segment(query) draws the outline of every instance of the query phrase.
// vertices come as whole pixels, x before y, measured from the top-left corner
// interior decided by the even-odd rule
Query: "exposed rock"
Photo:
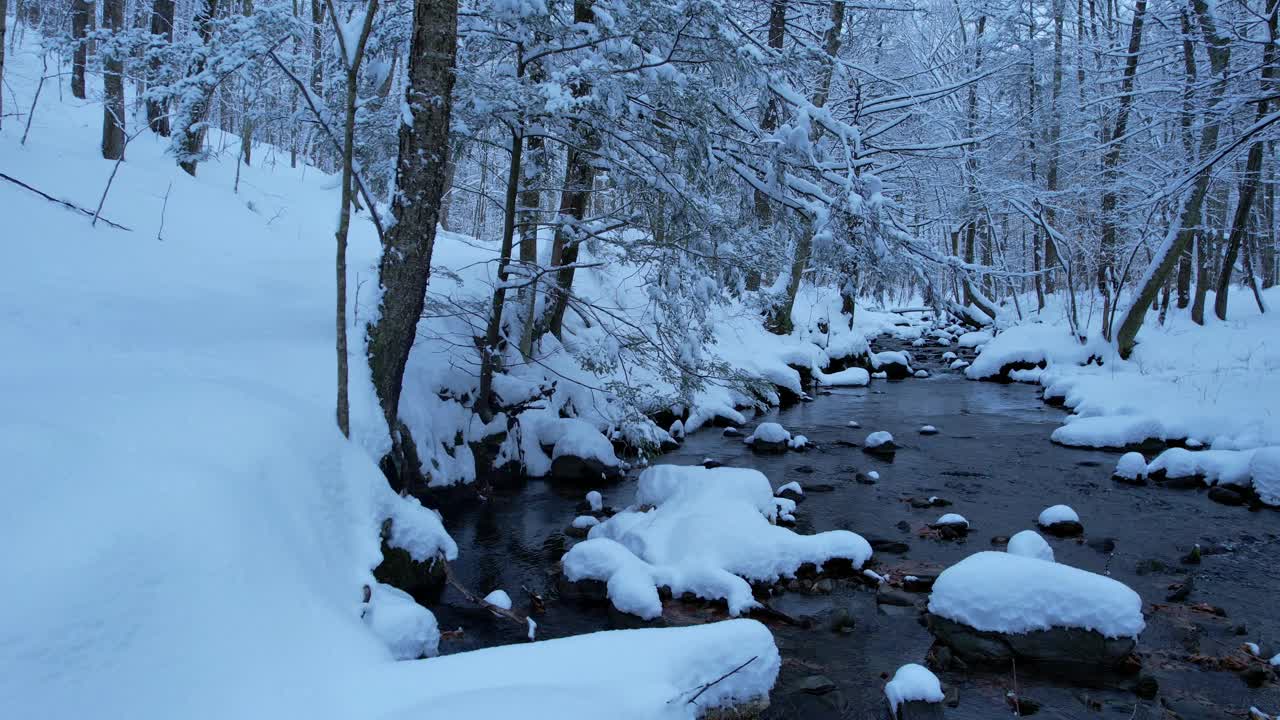
[[[803,692],[815,695],[823,695],[836,689],[836,684],[829,678],[823,675],[810,675],[800,680],[796,685],[796,689]]]
[[[820,493],[831,492],[836,489],[835,485],[828,483],[814,483],[806,486],[806,492],[815,493]]]
[[[911,548],[905,542],[876,537],[878,538],[867,538],[870,545],[875,553],[890,554],[902,554],[908,552]]]
[[[877,590],[876,599],[877,604],[904,607],[914,607],[917,603],[917,598],[911,594],[891,587],[887,585],[881,584]]]
[[[955,654],[967,660],[990,663],[1005,663],[1014,658],[1069,666],[1114,667],[1133,651],[1135,644],[1134,638],[1108,638],[1095,631],[1078,628],[1057,627],[1025,633],[1009,634],[981,631],[936,615],[927,614],[928,629],[938,640],[951,648]]]
[[[860,472],[855,475],[855,483],[866,485],[874,485],[878,482],[876,480],[863,473]]]
[[[916,700],[901,703],[897,710],[897,720],[941,720],[945,717],[943,703],[930,703],[925,701]]]
[[[1187,577],[1185,581],[1174,585],[1170,587],[1170,591],[1166,598],[1167,602],[1179,602],[1187,599],[1194,588],[1194,575]]]
[[[931,590],[936,579],[936,575],[919,573],[905,576],[902,581],[902,585],[904,589],[910,592],[927,592]]]
[[[712,469],[724,466],[722,462],[712,459],[708,458],[701,463],[704,468]]]
[[[554,459],[551,466],[551,475],[554,479],[565,482],[594,485],[602,482],[615,482],[621,479],[623,475],[619,467],[615,466],[609,466],[595,458],[583,458],[566,454]]]
[[[1223,486],[1215,486],[1210,488],[1207,494],[1210,500],[1226,505],[1233,506],[1237,506],[1245,504],[1247,500],[1246,496],[1237,490]]]
[[[1077,537],[1083,534],[1084,529],[1081,523],[1077,521],[1059,521],[1040,527],[1046,532],[1057,537]]]
[[[1158,682],[1153,675],[1144,673],[1138,677],[1134,687],[1135,694],[1146,699],[1152,699],[1157,695],[1159,687]]]
[[[742,431],[735,427],[726,427],[723,432],[723,437],[742,437],[743,435]]]

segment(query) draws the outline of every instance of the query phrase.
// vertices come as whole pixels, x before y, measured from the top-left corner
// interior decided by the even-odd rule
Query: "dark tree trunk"
[[[102,153],[104,158],[114,160],[123,158],[125,149],[125,106],[123,72],[123,58],[118,50],[112,49],[104,58],[104,114],[102,136]],[[103,28],[114,34],[124,32],[124,0],[105,0],[103,7]]]
[[[150,22],[150,31],[152,35],[163,40],[166,44],[171,44],[174,37],[173,27],[175,7],[175,0],[153,0]],[[151,98],[146,101],[146,110],[149,127],[158,135],[166,137],[170,135],[170,124],[168,114],[168,101],[160,98]],[[148,86],[154,89],[163,71],[160,58],[156,57],[150,62]]]
[[[85,80],[86,69],[89,52],[87,34],[92,24],[92,19],[95,12],[93,3],[82,0],[72,0],[72,35],[75,42],[73,53],[73,60],[71,86],[73,96],[80,99],[86,99]]]
[[[407,467],[411,440],[403,431],[398,414],[403,377],[423,308],[444,184],[457,40],[457,0],[415,0],[405,102],[412,116],[412,123],[400,125],[396,181],[391,210],[395,222],[386,232],[378,276],[383,291],[378,320],[368,327],[368,350],[372,379],[393,442],[390,458],[393,482],[403,483],[421,471],[416,467]]]
[[[553,244],[551,262],[553,266],[559,266],[550,300],[551,306],[546,326],[549,333],[558,338],[562,337],[564,317],[568,306],[575,274],[574,265],[578,259],[580,246],[584,239],[579,224],[585,217],[597,170],[591,164],[591,151],[596,141],[588,135],[583,141],[584,151],[572,146],[567,150],[565,184],[562,193]],[[593,0],[574,0],[574,18],[576,23],[590,23],[594,21]],[[590,83],[580,82],[572,87],[574,97],[584,97],[591,89]]]
[[[7,31],[7,0],[0,0],[0,128],[3,124],[3,100],[5,47]]]
[[[195,95],[185,113],[184,126],[180,128],[181,133],[178,164],[189,175],[195,176],[199,157],[203,149],[206,132],[206,122],[213,89],[201,83],[194,91]],[[197,31],[206,48],[211,44],[214,20],[217,14],[217,0],[203,0],[194,19]],[[203,56],[199,56],[188,71],[188,76],[201,76],[206,65]]]
[[[786,26],[787,0],[771,0],[767,42],[769,47],[779,51],[784,47]],[[762,233],[767,231],[772,221],[772,213],[767,195],[757,189],[754,194],[754,213],[758,228]],[[760,127],[767,134],[777,128],[779,111],[777,99],[766,89],[767,97]],[[745,280],[745,288],[749,291],[759,290],[762,283],[762,270],[756,261],[748,270]]]

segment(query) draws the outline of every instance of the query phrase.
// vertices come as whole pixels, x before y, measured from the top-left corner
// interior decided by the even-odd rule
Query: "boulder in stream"
[[[1045,509],[1038,517],[1038,525],[1046,532],[1057,537],[1077,537],[1083,533],[1083,528],[1078,515],[1073,509],[1065,505],[1056,505]]]
[[[891,716],[896,720],[940,720],[944,717],[943,704],[945,697],[939,679],[929,670],[921,665],[912,663],[900,667],[886,686],[884,690],[890,709]]]

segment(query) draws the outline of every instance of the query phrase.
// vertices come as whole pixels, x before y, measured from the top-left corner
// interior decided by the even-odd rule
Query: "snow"
[[[1007,547],[1007,553],[1051,562],[1055,561],[1054,552],[1041,535],[1031,530],[1024,530],[1017,533],[1010,538]]]
[[[880,476],[879,472],[873,470],[866,473],[867,477],[873,480],[879,480]]]
[[[931,671],[921,665],[912,663],[904,665],[897,669],[893,677],[886,685],[884,691],[892,712],[896,714],[899,704],[915,701],[934,703],[942,702],[945,697],[939,680]]]
[[[804,495],[800,482],[792,481],[780,486],[775,493],[779,495],[786,491],[790,491],[800,495]]]
[[[962,515],[954,513],[947,513],[938,518],[934,524],[939,526],[948,525],[960,525],[967,528],[969,525],[968,521]]]
[[[871,354],[870,359],[871,365],[874,370],[881,370],[883,367],[891,365],[899,365],[910,368],[910,360],[907,353],[900,351],[883,351]]]
[[[751,435],[744,439],[744,443],[751,444],[758,440],[763,442],[772,443],[784,443],[790,441],[792,437],[790,432],[785,429],[782,425],[774,422],[766,422],[760,424]]]
[[[0,183],[5,259],[0,268],[0,347],[8,348],[0,381],[5,410],[0,442],[6,471],[0,576],[21,579],[22,593],[7,592],[0,620],[0,692],[6,716],[51,718],[235,718],[586,717],[605,708],[616,718],[693,718],[705,707],[760,697],[772,687],[780,661],[768,629],[752,621],[734,621],[687,628],[612,632],[399,663],[396,659],[435,654],[439,635],[433,615],[399,590],[375,582],[371,571],[381,560],[379,529],[391,519],[389,542],[418,559],[459,554],[435,512],[393,493],[375,462],[390,444],[368,375],[363,326],[377,311],[376,266],[380,246],[365,212],[354,215],[348,257],[351,440],[334,423],[335,342],[333,229],[338,197],[333,177],[312,168],[291,169],[258,152],[234,193],[235,162],[203,161],[194,179],[177,169],[163,142],[144,132],[131,141],[102,213],[132,233],[90,223],[9,183]],[[58,197],[94,208],[114,164],[100,158],[101,103],[76,100],[45,85],[25,147],[17,143],[24,122],[5,122],[0,134],[4,171]],[[410,412],[424,462],[444,458],[429,420],[437,411],[450,439],[457,429],[424,368],[433,353],[415,350],[405,396],[424,399]],[[22,43],[5,60],[5,91],[27,102],[41,71],[38,55]],[[682,699],[753,657],[758,658],[690,703]],[[441,472],[441,479],[466,477],[467,453]],[[456,238],[439,242],[446,267]],[[90,98],[101,92],[90,72]],[[436,353],[434,370],[452,359]]]
[[[1144,628],[1141,598],[1132,590],[1116,580],[1065,565],[1003,552],[985,551],[972,555],[941,573],[934,584],[929,603],[929,612],[980,630],[1013,634],[1059,627],[1091,629],[1109,637],[1136,637]]]
[[[593,490],[586,493],[585,499],[589,507],[592,512],[598,512],[602,510],[603,506],[603,499],[601,493],[598,491]]]
[[[1250,463],[1250,471],[1255,492],[1263,503],[1273,506],[1280,506],[1280,447],[1268,447],[1255,452]]]
[[[800,450],[805,448],[808,446],[809,442],[807,437],[803,435],[794,435],[788,443],[788,447],[795,450]]]
[[[567,456],[598,461],[607,467],[616,467],[620,465],[612,444],[596,427],[585,421],[577,419],[562,419],[561,424],[561,435],[554,445],[552,459]]]
[[[849,420],[846,425],[851,428],[859,428],[861,427],[860,423],[855,420]]]
[[[969,366],[969,362],[961,359],[956,359],[949,365],[949,369],[954,370],[958,370],[963,369]]]
[[[509,595],[503,589],[496,589],[485,596],[484,601],[494,606],[508,610],[512,609],[512,601]]]
[[[587,529],[595,526],[599,524],[600,520],[593,516],[585,515],[575,517],[572,523],[572,527],[579,529]]]
[[[864,443],[867,448],[876,448],[888,444],[892,444],[894,440],[893,436],[888,431],[876,431],[867,436]]]
[[[958,357],[956,353],[952,351],[947,351],[940,358],[945,362],[955,361]]]
[[[1038,518],[1038,524],[1043,527],[1047,527],[1062,522],[1080,522],[1079,517],[1075,511],[1068,506],[1059,504],[1049,507],[1042,511]]]
[[[990,342],[993,338],[993,333],[989,330],[967,332],[959,336],[957,343],[960,347],[971,348],[979,347]]]
[[[382,583],[372,583],[371,596],[363,618],[372,631],[384,642],[396,660],[409,660],[434,656],[438,653],[440,634],[435,616],[402,590]]]
[[[870,374],[867,370],[857,367],[852,367],[832,374],[820,373],[815,376],[819,384],[831,386],[866,386],[870,380]]]
[[[1145,457],[1140,453],[1134,452],[1130,452],[1123,455],[1118,462],[1115,470],[1114,475],[1131,480],[1138,480],[1146,477],[1147,471],[1147,463]]]
[[[803,536],[771,523],[795,507],[791,501],[775,497],[767,478],[758,471],[740,468],[658,465],[646,469],[639,477],[634,505],[591,529],[587,540],[574,546],[563,558],[564,574],[571,582],[589,578],[606,582],[609,598],[617,609],[651,620],[662,613],[657,587],[669,587],[674,595],[690,592],[705,599],[723,599],[734,616],[757,606],[748,581],[772,582],[792,575],[805,562],[820,566],[832,558],[846,558],[859,568],[872,556],[869,544],[861,537],[844,529]]]
[[[926,434],[930,434],[938,432],[936,427],[932,425],[924,425],[919,428],[919,432]]]
[[[1148,474],[1163,473],[1166,478],[1202,477],[1207,485],[1219,484],[1246,487],[1251,485],[1251,462],[1255,451],[1210,450],[1192,451],[1181,448],[1171,448],[1159,454],[1146,468]]]
[[[1036,377],[1025,378],[1043,385],[1046,397],[1059,398],[1074,414],[1070,423],[1054,433],[1053,440],[1070,445],[1117,448],[1147,439],[1171,440],[1190,439],[1216,450],[1246,450],[1280,445],[1280,419],[1259,398],[1280,397],[1280,313],[1260,314],[1248,288],[1233,287],[1228,322],[1209,317],[1203,327],[1192,322],[1185,311],[1171,312],[1163,326],[1153,319],[1144,324],[1132,357],[1123,361],[1097,334],[1097,320],[1093,318],[1088,341],[1080,344],[1062,325],[1060,319],[1042,314],[996,335],[965,372],[971,380],[992,377],[1008,362],[1046,363],[1047,368]],[[1280,301],[1280,288],[1267,288],[1262,296],[1273,305]]]
[[[1269,659],[1269,664],[1274,667],[1280,667],[1280,654],[1278,654]]]
[[[925,370],[921,369],[914,372],[913,376],[920,379],[929,378],[929,373]]]

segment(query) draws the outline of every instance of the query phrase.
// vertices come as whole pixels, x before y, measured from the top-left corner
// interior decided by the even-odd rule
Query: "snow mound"
[[[779,495],[786,491],[790,491],[800,495],[804,494],[800,483],[796,481],[791,481],[779,487],[776,492]]]
[[[1017,533],[1009,539],[1007,549],[1008,553],[1024,557],[1033,558],[1050,562],[1054,562],[1055,558],[1053,550],[1039,534],[1031,530],[1024,530]]]
[[[579,529],[588,529],[599,524],[600,521],[596,517],[588,515],[576,516],[572,522],[572,527]]]
[[[929,604],[929,612],[983,631],[1011,634],[1061,627],[1094,630],[1107,637],[1136,637],[1144,628],[1141,598],[1124,584],[1107,577],[1064,565],[1002,552],[984,551],[970,556],[941,573],[934,584]]]
[[[585,494],[585,499],[589,507],[592,512],[598,512],[602,510],[603,506],[603,499],[601,493],[598,491],[592,490]]]
[[[760,424],[751,435],[744,439],[744,443],[751,444],[757,441],[769,443],[785,443],[790,441],[792,437],[791,433],[785,429],[782,425],[774,422],[766,422]]]
[[[955,361],[958,357],[956,353],[952,351],[946,351],[941,357],[942,361],[947,362]]]
[[[830,559],[847,559],[858,569],[871,557],[871,547],[861,536],[843,529],[805,536],[771,523],[794,509],[793,501],[775,497],[767,478],[758,471],[740,468],[660,465],[645,469],[638,481],[635,505],[592,528],[587,540],[573,547],[563,558],[564,574],[569,581],[588,579],[604,581],[611,601],[618,609],[650,620],[662,614],[657,588],[666,586],[677,596],[688,591],[707,600],[724,600],[733,616],[758,606],[748,581],[772,582],[792,575],[805,563],[821,566]]]
[[[894,444],[894,437],[888,431],[877,431],[868,435],[864,442],[865,447],[870,448],[877,448],[887,444]]]
[[[892,712],[896,713],[899,705],[907,702],[918,701],[933,703],[943,702],[944,696],[939,679],[928,669],[915,663],[902,666],[896,671],[893,677],[885,686],[884,691]]]
[[[397,660],[409,660],[435,656],[438,652],[440,635],[436,619],[430,611],[420,605],[409,595],[400,589],[381,583],[375,583],[371,586],[370,599],[363,618],[370,628],[386,645]]]
[[[788,443],[787,442],[789,448],[796,450],[801,450],[807,447],[809,444],[808,438],[803,435],[794,435]]]
[[[612,468],[620,466],[620,462],[615,453],[612,443],[592,424],[576,418],[560,418],[556,431],[559,437],[555,440],[552,455],[552,460],[567,456],[589,460],[596,460],[606,467]]]
[[[910,369],[910,356],[906,353],[902,351],[881,351],[870,355],[870,363],[872,368],[877,371],[889,366],[900,366],[904,368]]]
[[[1256,452],[1252,451],[1208,450],[1192,451],[1181,448],[1171,448],[1161,453],[1146,467],[1147,474],[1161,474],[1166,478],[1201,477],[1208,486],[1217,484],[1247,487],[1251,485],[1251,462]]]
[[[1147,463],[1142,453],[1130,452],[1123,455],[1118,462],[1114,474],[1115,476],[1131,480],[1137,480],[1145,478],[1147,473]]]
[[[960,370],[965,368],[969,366],[969,362],[965,360],[961,359],[956,359],[949,364],[949,369],[954,370]]]
[[[494,606],[509,610],[512,608],[512,601],[508,593],[501,589],[496,589],[485,596],[484,601]]]
[[[993,335],[991,331],[987,330],[967,332],[959,336],[956,343],[961,347],[970,348],[974,348],[982,346],[992,341]]]
[[[1038,524],[1045,527],[1064,522],[1080,522],[1078,514],[1069,506],[1060,504],[1049,507],[1041,512],[1038,518]]]
[[[866,386],[870,380],[870,374],[867,370],[857,367],[852,367],[832,374],[820,373],[815,376],[819,385],[838,386]]]
[[[1120,448],[1141,443],[1148,440],[1166,440],[1167,436],[1163,425],[1157,418],[1146,416],[1117,415],[1113,416],[1068,416],[1066,424],[1054,430],[1050,435],[1052,442],[1071,447],[1109,448]]]

